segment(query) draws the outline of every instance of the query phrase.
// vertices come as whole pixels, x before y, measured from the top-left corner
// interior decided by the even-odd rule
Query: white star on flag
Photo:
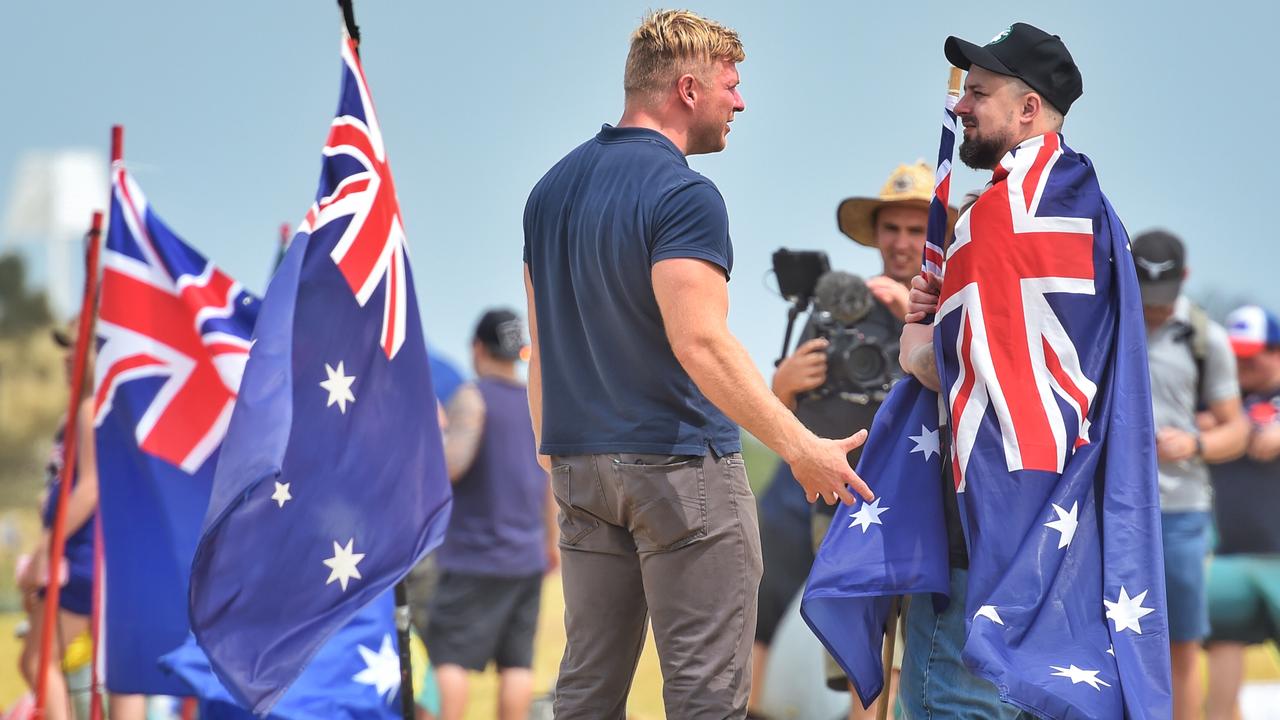
[[[1101,670],[1084,670],[1072,664],[1069,668],[1064,668],[1057,666],[1049,666],[1055,671],[1052,676],[1064,677],[1070,679],[1073,684],[1085,683],[1097,690],[1102,689],[1098,686],[1103,686],[1110,687],[1110,684],[1097,677]]]
[[[292,499],[290,492],[290,487],[291,483],[285,483],[275,482],[275,491],[270,499],[277,502],[279,507],[282,508],[286,502]]]
[[[871,524],[882,525],[879,516],[891,508],[887,507],[881,508],[879,505],[881,498],[877,497],[871,504],[864,501],[862,507],[855,513],[849,514],[853,521],[848,527],[861,526],[864,535]]]
[[[384,634],[381,646],[377,652],[363,645],[358,645],[357,648],[366,667],[352,678],[355,682],[373,686],[379,696],[385,696],[386,702],[390,703],[401,684],[401,670],[399,657],[393,645],[390,634]]]
[[[938,429],[930,430],[925,426],[921,425],[921,435],[909,436],[909,439],[915,443],[915,447],[909,453],[922,453],[926,462],[934,455],[940,455],[940,449]]]
[[[1153,608],[1142,607],[1142,603],[1148,591],[1146,590],[1131,598],[1128,594],[1126,589],[1122,585],[1117,601],[1113,602],[1104,598],[1104,604],[1106,608],[1106,618],[1114,620],[1115,631],[1119,632],[1131,627],[1138,635],[1142,633],[1139,620],[1148,614],[1155,612]]]
[[[356,565],[365,557],[365,553],[353,553],[353,538],[348,541],[345,547],[340,546],[337,541],[333,541],[334,557],[324,560],[324,564],[332,569],[326,585],[338,580],[344,593],[350,579],[362,579]]]
[[[325,362],[325,370],[329,378],[319,383],[321,387],[329,393],[326,408],[338,403],[342,414],[345,414],[346,405],[349,401],[354,404],[355,398],[351,390],[355,377],[345,375],[343,361],[340,361],[336,370]]]
[[[1066,548],[1072,540],[1078,525],[1077,515],[1078,511],[1078,502],[1074,502],[1069,512],[1056,504],[1051,505],[1057,515],[1056,519],[1043,524],[1060,533],[1058,549]]]
[[[974,616],[975,621],[979,617],[986,617],[997,624],[1001,625],[1005,624],[999,615],[995,606],[993,605],[982,605],[977,611]]]

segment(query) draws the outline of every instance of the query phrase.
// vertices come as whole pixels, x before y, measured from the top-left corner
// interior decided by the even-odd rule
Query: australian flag
[[[323,645],[298,679],[274,706],[267,720],[394,720],[401,717],[399,698],[401,671],[393,617],[392,593],[386,593],[361,610]],[[207,657],[190,636],[188,642],[162,659],[163,666],[190,686],[184,694],[200,698],[200,717],[204,720],[255,720],[256,716],[238,705],[212,672]]]
[[[995,684],[1004,700],[1044,718],[1167,718],[1171,712],[1167,625],[1152,414],[1141,303],[1125,230],[1099,188],[1093,164],[1051,133],[1024,141],[1001,161],[987,190],[959,221],[948,253],[934,334],[945,413],[952,439],[950,458],[969,546],[965,664]]]
[[[427,356],[406,251],[405,236],[382,135],[354,43],[343,38],[341,99],[325,145],[318,194],[267,290],[215,481],[211,501],[192,569],[190,607],[193,632],[216,674],[237,701],[260,715],[268,712],[325,642],[360,609],[381,596],[441,540],[451,504]]]
[[[214,469],[232,412],[260,302],[175,235],[151,209],[144,194],[120,162],[112,167],[111,221],[104,250],[100,308],[96,327],[99,345],[95,369],[95,430],[106,575],[105,616],[105,686],[117,693],[180,694],[183,686],[159,669],[158,658],[181,645],[189,633],[186,597],[189,571],[212,486]]]

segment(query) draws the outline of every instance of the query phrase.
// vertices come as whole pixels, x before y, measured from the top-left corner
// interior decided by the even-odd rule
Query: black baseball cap
[[[492,354],[499,359],[512,360],[519,359],[526,344],[524,326],[518,315],[507,309],[493,309],[484,313],[477,324],[474,337]]]
[[[1185,247],[1177,236],[1165,230],[1152,230],[1140,234],[1131,241],[1131,248],[1135,263],[1143,304],[1153,306],[1166,306],[1174,304],[1181,290],[1185,273]]]
[[[944,53],[949,62],[965,71],[976,65],[996,73],[1020,78],[1065,116],[1074,101],[1080,97],[1083,91],[1082,77],[1070,54],[1060,38],[1029,24],[1020,22],[1013,24],[985,45],[980,46],[954,36],[948,37],[944,45]]]

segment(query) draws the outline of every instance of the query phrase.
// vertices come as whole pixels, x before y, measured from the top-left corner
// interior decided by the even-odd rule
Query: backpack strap
[[[1203,308],[1193,302],[1188,304],[1188,330],[1178,338],[1187,344],[1195,364],[1196,374],[1196,391],[1195,402],[1198,410],[1206,409],[1203,405],[1203,401],[1205,386],[1205,377],[1206,361],[1208,353],[1208,334],[1209,316]]]

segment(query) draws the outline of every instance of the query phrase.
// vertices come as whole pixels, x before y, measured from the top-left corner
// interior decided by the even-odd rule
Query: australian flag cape
[[[810,625],[849,674],[865,703],[874,698],[882,683],[878,658],[888,595],[944,592],[948,551],[942,521],[940,465],[928,461],[938,444],[929,432],[941,415],[960,507],[969,553],[964,663],[994,684],[1003,700],[1043,718],[1166,718],[1171,714],[1168,639],[1152,410],[1141,303],[1126,231],[1100,189],[1092,161],[1067,147],[1058,133],[1027,139],[1002,159],[989,186],[959,221],[947,255],[933,337],[942,397],[909,380],[895,389],[876,418],[859,470],[878,495],[879,505],[861,503],[850,524],[834,523],[819,552],[805,592],[803,612]]]

